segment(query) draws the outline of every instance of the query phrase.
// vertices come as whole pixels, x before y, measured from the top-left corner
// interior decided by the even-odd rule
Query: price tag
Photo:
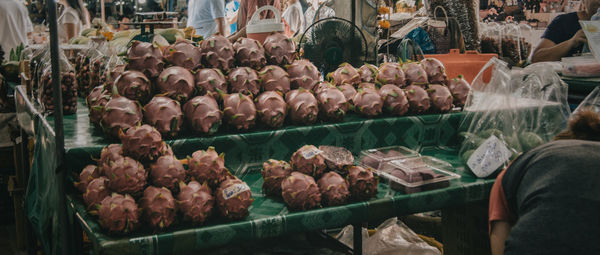
[[[305,150],[307,151],[302,151],[302,156],[306,159],[310,159],[324,152],[320,150],[315,148],[316,149]]]
[[[250,190],[249,186],[245,183],[238,183],[231,186],[230,186],[223,190],[223,196],[225,200],[227,200],[238,195],[239,194],[245,191],[246,191]]]
[[[477,177],[482,178],[489,176],[491,174],[508,160],[512,154],[503,142],[496,137],[497,136],[492,135],[479,146],[472,155],[468,158],[467,164],[469,167]]]

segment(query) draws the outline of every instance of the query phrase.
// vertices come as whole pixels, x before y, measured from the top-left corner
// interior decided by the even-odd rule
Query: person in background
[[[289,26],[290,28],[290,34],[294,36],[299,33],[304,33],[304,16],[302,11],[302,7],[299,0],[288,0],[288,5],[282,15],[282,16]]]
[[[520,156],[498,175],[490,193],[489,218],[490,241],[493,255],[508,254],[548,255],[581,254],[600,254],[600,245],[597,240],[600,235],[600,218],[597,213],[600,209],[600,167],[600,114],[587,110],[576,113],[569,122],[568,129],[555,137],[555,141],[540,146]]]
[[[89,13],[83,4],[82,0],[59,0],[58,3],[58,20],[57,20],[59,28],[58,30],[59,36],[61,42],[68,42],[72,37],[79,36],[82,30],[90,27]]]
[[[190,0],[188,9],[189,17],[186,26],[195,28],[196,34],[207,38],[214,35],[225,35],[225,18],[226,14],[225,9],[225,0]]]
[[[237,18],[239,6],[240,4],[238,0],[231,0],[227,2],[226,7],[227,27],[229,31],[229,32],[225,34],[228,36],[236,32],[237,30]]]
[[[33,32],[33,27],[26,6],[20,0],[2,0],[0,3],[0,34],[2,35],[0,38],[0,45],[5,53],[5,58],[8,58],[8,53],[14,48],[15,48],[21,44],[26,45],[28,44],[28,35]]]
[[[572,56],[582,50],[583,46],[587,41],[586,37],[579,23],[579,20],[590,20],[600,6],[600,0],[583,0],[584,10],[560,15],[553,19],[546,29],[541,40],[533,52],[532,59],[532,63],[547,61],[559,61],[564,57]]]
[[[247,22],[251,19],[255,11],[259,8],[266,5],[272,5],[277,9],[281,11],[281,4],[280,0],[240,0],[240,8],[238,9],[237,32],[229,37],[230,42],[235,42],[238,38],[242,37],[246,37],[246,26]],[[274,14],[271,12],[264,12],[260,14],[262,18],[274,18]]]
[[[335,11],[331,8],[326,5],[327,0],[311,0],[311,7],[308,8],[305,13],[305,26],[307,27],[320,20],[323,19],[331,17],[335,17]],[[319,10],[318,12],[317,14],[317,10]]]

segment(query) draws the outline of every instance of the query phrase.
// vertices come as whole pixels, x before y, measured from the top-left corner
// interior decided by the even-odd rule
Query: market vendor
[[[600,209],[600,167],[600,115],[592,111],[583,111],[575,115],[569,123],[569,128],[557,136],[554,141],[536,148],[522,155],[512,162],[510,166],[499,174],[492,188],[489,207],[490,240],[493,255],[510,254],[600,254],[600,244],[597,239],[600,234],[600,218],[597,214]]]
[[[272,5],[277,9],[281,11],[281,4],[280,0],[240,0],[240,5],[238,11],[237,32],[229,37],[230,42],[235,42],[238,38],[242,37],[246,37],[246,26],[252,17],[255,11],[259,8],[266,5]],[[262,19],[267,18],[274,18],[274,14],[270,12],[264,12],[260,14]]]
[[[90,27],[90,17],[89,13],[84,5],[82,0],[58,0],[58,19],[57,21],[59,26],[58,30],[60,41],[64,43],[68,42],[72,38],[80,35],[83,29]]]
[[[0,34],[3,34],[0,38],[0,46],[5,53],[7,58],[10,51],[21,44],[26,45],[28,44],[27,36],[33,32],[33,27],[28,14],[28,10],[22,2],[18,0],[4,0],[0,2]]]
[[[579,23],[579,20],[590,20],[600,6],[600,0],[583,0],[584,10],[560,15],[555,18],[548,26],[542,37],[540,42],[533,52],[532,58],[532,62],[555,61],[559,61],[564,57],[572,56],[582,50],[583,46],[587,41],[584,33]]]
[[[186,26],[195,28],[196,34],[207,38],[216,34],[221,35],[225,35],[225,15],[226,17],[225,4],[226,0],[191,0],[189,3],[189,18]]]

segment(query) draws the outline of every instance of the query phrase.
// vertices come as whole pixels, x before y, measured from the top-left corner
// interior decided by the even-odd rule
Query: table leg
[[[364,224],[358,223],[357,224],[353,224],[353,254],[356,255],[362,255],[363,246],[362,237],[362,225]]]

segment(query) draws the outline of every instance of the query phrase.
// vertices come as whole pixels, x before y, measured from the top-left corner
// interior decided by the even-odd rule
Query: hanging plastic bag
[[[75,72],[73,67],[69,62],[63,51],[59,50],[59,61],[60,78],[62,97],[63,114],[67,115],[76,113],[77,109],[77,83],[75,77]],[[51,114],[54,112],[55,108],[54,101],[56,100],[53,95],[52,75],[52,70],[51,65],[47,65],[43,71],[40,81],[40,87],[38,90],[38,99],[44,113]]]
[[[102,73],[101,83],[106,87],[112,90],[112,86],[117,77],[125,70],[125,63],[123,60],[123,58],[117,55],[117,51],[113,50],[110,55],[104,66],[104,69]]]

